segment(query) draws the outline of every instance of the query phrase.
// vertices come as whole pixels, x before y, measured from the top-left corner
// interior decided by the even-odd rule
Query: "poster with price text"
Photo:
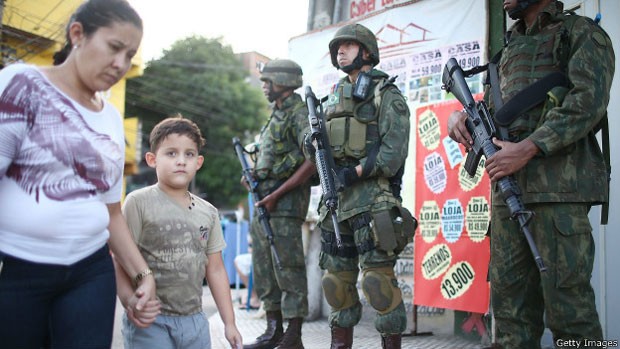
[[[490,189],[488,176],[484,170],[484,157],[479,163],[475,175],[471,178],[464,169],[466,154],[463,147],[450,139],[447,133],[447,121],[451,111],[463,109],[457,99],[450,99],[442,102],[425,106],[417,109],[415,117],[418,135],[416,161],[418,165],[416,179],[416,205],[419,224],[414,241],[414,304],[479,313],[487,313],[489,304],[489,285],[487,281],[487,275],[489,256],[489,240],[486,235],[490,214],[490,204],[489,199]],[[476,82],[470,86],[477,86]]]

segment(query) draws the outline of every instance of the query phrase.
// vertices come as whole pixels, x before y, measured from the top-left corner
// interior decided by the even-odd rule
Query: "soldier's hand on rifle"
[[[357,170],[357,166],[355,167],[341,167],[336,170],[336,174],[341,184],[345,187],[349,187],[356,183],[360,180],[360,176]]]
[[[306,133],[304,137],[304,148],[306,153],[308,157],[314,158],[316,153],[316,141],[312,139],[310,133]]]
[[[467,151],[471,150],[473,144],[473,140],[469,132],[466,127],[465,122],[467,119],[467,113],[460,111],[453,111],[449,117],[448,122],[448,129],[449,137],[455,141],[464,145]]]
[[[263,206],[268,212],[272,212],[275,208],[277,204],[279,198],[277,198],[273,193],[264,197],[264,198],[257,202],[255,204],[256,207],[261,206]]]
[[[240,181],[240,182],[246,189],[247,190],[251,192],[253,189],[251,185],[248,181],[244,175],[242,175]],[[251,177],[254,182],[257,179],[253,170],[250,170],[249,174]]]
[[[486,160],[485,164],[485,168],[492,182],[496,181],[506,176],[511,175],[525,166],[531,158],[535,156],[539,152],[539,148],[529,139],[525,139],[517,143],[498,140],[497,138],[493,138],[493,143],[500,148],[496,153]]]
[[[251,189],[249,184],[243,175],[242,177],[241,175],[240,182],[246,189],[246,190],[250,191]]]

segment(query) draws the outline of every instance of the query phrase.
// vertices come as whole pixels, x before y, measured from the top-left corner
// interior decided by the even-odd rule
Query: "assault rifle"
[[[444,89],[448,92],[452,92],[463,106],[467,116],[465,124],[474,142],[471,149],[468,153],[464,166],[465,169],[470,176],[474,176],[482,155],[488,158],[495,154],[498,150],[497,146],[492,142],[493,137],[499,138],[491,116],[484,101],[475,102],[465,79],[465,74],[455,58],[450,58],[444,67],[442,79]],[[513,176],[506,176],[497,181],[500,191],[511,214],[511,219],[518,221],[521,230],[525,236],[539,271],[544,272],[546,268],[527,225],[533,216],[533,212],[526,210],[520,197],[521,192]]]
[[[336,187],[334,179],[336,177],[335,166],[330,147],[328,136],[325,129],[325,122],[322,107],[313,92],[310,86],[307,86],[305,94],[307,107],[309,112],[308,118],[310,125],[310,136],[312,141],[316,142],[317,148],[315,152],[316,165],[322,189],[323,200],[324,204],[331,214],[337,244],[338,248],[342,248],[342,241],[339,229],[337,215],[338,199],[337,192],[344,189],[338,180],[339,186]],[[319,107],[319,111],[317,115],[317,103]]]
[[[235,137],[232,140],[236,153],[242,167],[242,173],[245,180],[248,183],[252,197],[254,202],[259,202],[261,199],[258,192],[258,182],[254,178],[250,167],[245,156],[246,151],[240,142],[239,138]],[[274,235],[269,222],[269,214],[265,207],[261,206],[257,206],[258,218],[263,228],[265,234],[270,245],[271,252],[275,260],[276,265],[278,269],[282,270],[280,259],[274,244]]]

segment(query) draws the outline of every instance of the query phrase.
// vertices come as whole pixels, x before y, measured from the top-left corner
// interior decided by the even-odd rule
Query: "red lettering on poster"
[[[351,1],[350,8],[350,13],[349,15],[351,19],[365,15],[375,11],[376,9],[375,0],[360,0],[356,1]],[[387,0],[390,1],[394,0]],[[383,0],[381,1],[387,1]]]

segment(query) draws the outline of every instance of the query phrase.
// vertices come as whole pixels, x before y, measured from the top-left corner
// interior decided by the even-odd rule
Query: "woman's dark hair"
[[[72,48],[72,44],[69,34],[69,27],[73,22],[77,22],[81,23],[86,37],[90,36],[102,27],[108,27],[115,23],[131,23],[141,30],[143,29],[142,20],[138,14],[128,2],[127,0],[87,0],[81,5],[71,17],[66,28],[66,44],[61,50],[56,52],[53,57],[53,65],[58,65],[64,62],[68,56]]]

